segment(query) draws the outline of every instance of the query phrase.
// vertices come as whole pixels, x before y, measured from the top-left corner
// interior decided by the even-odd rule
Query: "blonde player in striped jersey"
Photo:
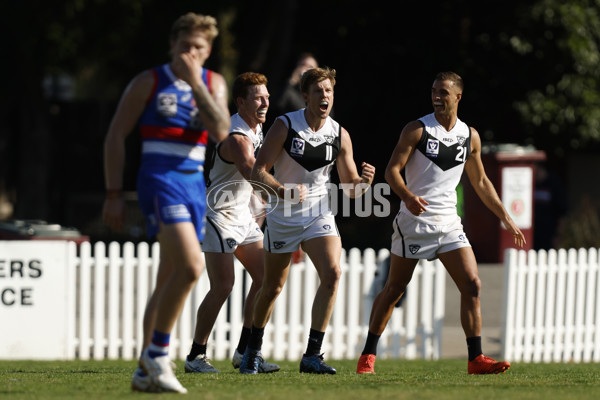
[[[138,124],[142,139],[142,161],[139,169],[137,189],[139,205],[147,220],[147,233],[150,238],[156,237],[160,245],[160,263],[154,290],[147,304],[143,319],[144,333],[139,367],[134,374],[131,384],[133,391],[187,393],[175,375],[169,357],[170,334],[189,294],[204,269],[201,242],[204,234],[205,188],[203,173],[205,150],[208,138],[218,143],[227,137],[230,124],[225,78],[221,75],[202,66],[211,54],[213,40],[218,34],[216,18],[190,12],[178,18],[172,25],[170,41],[171,62],[144,71],[134,77],[124,92],[109,128],[105,141],[105,175],[107,192],[103,210],[104,221],[114,229],[121,230],[125,215],[125,205],[122,194],[122,177],[125,164],[125,140]]]
[[[365,346],[357,366],[357,374],[373,373],[378,341],[392,314],[395,305],[404,293],[419,259],[432,259],[439,258],[458,287],[461,297],[461,323],[467,339],[468,355],[468,374],[488,374],[505,372],[511,365],[507,362],[498,362],[482,354],[481,341],[480,281],[475,256],[464,232],[456,207],[457,200],[456,189],[464,169],[479,197],[513,235],[515,244],[521,248],[525,243],[525,238],[505,209],[496,191],[485,173],[481,159],[481,141],[477,131],[457,118],[458,105],[463,93],[463,80],[454,72],[443,72],[436,75],[431,91],[434,112],[406,125],[401,133],[400,138],[387,167],[385,176],[392,189],[402,200],[400,209],[393,223],[394,232],[392,238],[390,271],[385,286],[375,299],[371,312],[368,335]],[[400,173],[404,169],[406,182]]]

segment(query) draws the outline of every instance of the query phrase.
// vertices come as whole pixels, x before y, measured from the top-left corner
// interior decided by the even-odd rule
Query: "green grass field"
[[[216,374],[184,374],[182,361],[177,361],[177,376],[188,391],[187,398],[211,400],[245,399],[270,400],[399,399],[562,399],[600,399],[600,364],[533,364],[515,363],[509,371],[501,375],[473,376],[467,374],[465,360],[423,361],[391,360],[377,360],[376,375],[359,375],[355,373],[356,360],[327,361],[339,371],[335,376],[299,374],[297,362],[280,362],[282,369],[279,373],[251,376],[240,375],[227,360],[212,363],[223,372]],[[181,396],[177,394],[151,394],[131,392],[130,379],[136,365],[136,361],[0,361],[0,399],[13,400],[36,399],[144,399]]]

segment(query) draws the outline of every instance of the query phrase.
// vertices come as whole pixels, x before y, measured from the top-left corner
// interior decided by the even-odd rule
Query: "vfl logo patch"
[[[324,224],[326,225],[323,225],[322,229],[323,227],[323,229],[328,231],[331,230],[331,225],[327,224]]]
[[[305,142],[303,139],[297,138],[293,138],[292,141],[290,150],[290,154],[292,155],[303,156],[305,146]]]
[[[233,238],[230,238],[226,239],[226,241],[227,245],[231,248],[235,247],[237,244],[236,240],[232,239]]]
[[[167,117],[172,117],[176,115],[177,111],[177,95],[174,93],[159,93],[157,97],[157,112],[161,115]]]
[[[439,141],[434,139],[428,139],[426,149],[426,155],[433,157],[437,157],[439,153]]]
[[[420,247],[419,245],[409,245],[409,252],[410,250],[411,254],[415,254],[419,251]]]
[[[274,248],[277,249],[281,249],[286,243],[283,241],[274,241],[273,244]]]

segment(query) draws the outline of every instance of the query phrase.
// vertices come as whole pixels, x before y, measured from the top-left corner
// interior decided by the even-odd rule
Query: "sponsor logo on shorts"
[[[166,206],[162,208],[162,214],[166,220],[172,219],[191,218],[191,215],[188,210],[186,206],[182,204],[177,204],[179,205],[174,205]]]
[[[237,244],[236,240],[231,238],[230,238],[226,239],[226,241],[227,245],[231,248],[234,248]]]
[[[461,234],[457,237],[461,240],[461,241],[466,242],[466,239],[465,235]]]
[[[273,243],[273,247],[276,249],[281,249],[286,243],[287,242],[281,241],[274,241]]]
[[[331,225],[327,224],[326,224],[321,227],[325,230],[330,231],[331,229]]]
[[[420,250],[421,246],[419,245],[409,245],[409,252],[410,250],[411,254],[415,254]]]

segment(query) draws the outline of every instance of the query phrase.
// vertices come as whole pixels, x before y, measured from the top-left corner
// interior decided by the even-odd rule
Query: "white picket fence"
[[[126,244],[96,242],[93,246],[85,242],[77,248],[73,242],[69,249],[72,281],[68,286],[75,292],[69,297],[75,300],[69,312],[74,323],[69,334],[69,358],[90,359],[133,359],[138,357],[142,338],[142,319],[146,302],[154,284],[159,258],[159,246],[155,243]],[[396,309],[380,341],[378,356],[382,358],[408,358],[440,359],[441,342],[444,313],[445,282],[446,272],[441,263],[422,262],[418,265],[402,306]],[[389,255],[386,249],[378,251],[352,249],[342,255],[342,275],[335,307],[322,349],[329,359],[359,358],[366,336],[371,305]],[[292,266],[287,283],[277,300],[272,317],[265,330],[263,354],[272,360],[299,359],[305,348],[310,325],[311,308],[319,277],[307,256],[305,261]],[[220,313],[208,343],[208,357],[217,360],[230,358],[237,344],[242,326],[243,301],[251,283],[241,264],[235,260],[236,280],[233,291]],[[203,273],[184,309],[171,336],[171,358],[183,359],[189,351],[192,342],[197,308],[208,290],[209,284],[207,274]]]
[[[512,361],[535,362],[600,362],[600,268],[597,249],[579,249],[539,251],[507,250],[505,258],[505,279],[503,300],[502,347],[503,358]]]

